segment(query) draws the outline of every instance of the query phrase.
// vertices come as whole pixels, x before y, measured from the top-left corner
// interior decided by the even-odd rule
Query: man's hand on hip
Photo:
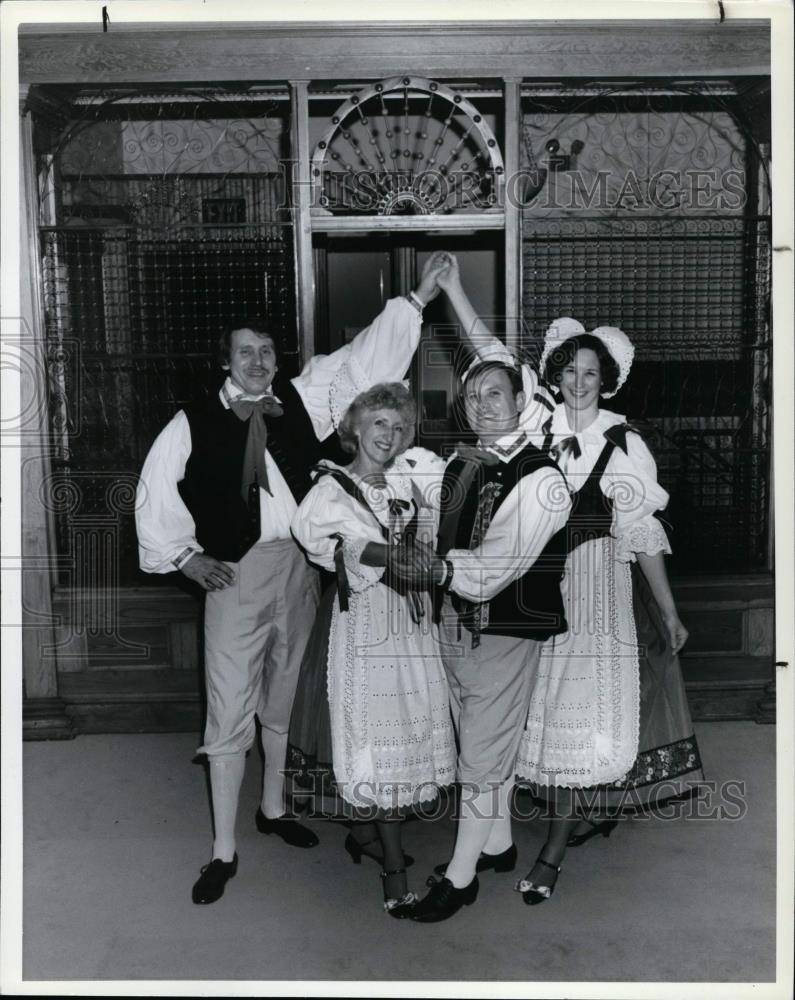
[[[187,577],[197,583],[204,589],[208,591],[224,589],[235,581],[235,572],[224,563],[202,553],[195,553],[180,567],[180,571]]]

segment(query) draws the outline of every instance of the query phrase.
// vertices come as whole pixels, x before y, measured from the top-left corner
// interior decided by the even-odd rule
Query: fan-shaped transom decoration
[[[387,79],[358,91],[338,109],[316,147],[312,158],[313,206],[325,214],[358,215],[435,215],[462,212],[486,212],[500,207],[505,165],[493,131],[472,103],[448,86],[420,77],[408,76]]]

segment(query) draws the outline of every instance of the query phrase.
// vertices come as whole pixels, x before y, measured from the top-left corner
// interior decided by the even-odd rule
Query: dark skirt
[[[645,577],[635,563],[633,567],[633,605],[639,649],[640,705],[639,732],[639,751],[632,768],[624,778],[604,786],[603,801],[609,809],[653,809],[673,799],[697,794],[704,777],[698,744],[694,731],[678,656],[671,653],[663,620]]]
[[[328,644],[334,605],[337,595],[336,584],[330,584],[322,595],[301,665],[289,728],[287,764],[293,787],[293,794],[299,796],[304,793],[335,798],[330,717],[327,690],[327,674]]]

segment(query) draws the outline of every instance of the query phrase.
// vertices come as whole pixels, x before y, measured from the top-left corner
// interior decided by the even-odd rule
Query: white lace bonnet
[[[570,338],[588,332],[602,342],[618,366],[619,374],[615,390],[599,394],[604,398],[612,398],[625,383],[630,371],[634,356],[634,348],[626,334],[618,328],[607,326],[599,327],[587,332],[580,322],[570,317],[560,317],[552,322],[545,335],[545,343],[539,366],[540,375],[543,375],[548,357],[557,347]]]
[[[332,379],[329,389],[329,402],[332,421],[335,429],[338,429],[344,415],[357,396],[371,388],[375,384],[354,357],[350,357],[338,368]],[[408,380],[390,380],[399,381],[406,389],[410,388]]]

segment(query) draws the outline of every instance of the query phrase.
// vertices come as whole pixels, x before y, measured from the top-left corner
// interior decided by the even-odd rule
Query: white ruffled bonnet
[[[618,365],[619,374],[615,390],[599,394],[604,398],[612,398],[625,383],[630,371],[634,356],[634,348],[626,334],[617,327],[603,326],[587,331],[580,322],[570,317],[560,317],[552,322],[545,335],[544,349],[539,364],[539,372],[543,376],[547,360],[551,353],[565,341],[577,335],[588,333],[600,340]]]

